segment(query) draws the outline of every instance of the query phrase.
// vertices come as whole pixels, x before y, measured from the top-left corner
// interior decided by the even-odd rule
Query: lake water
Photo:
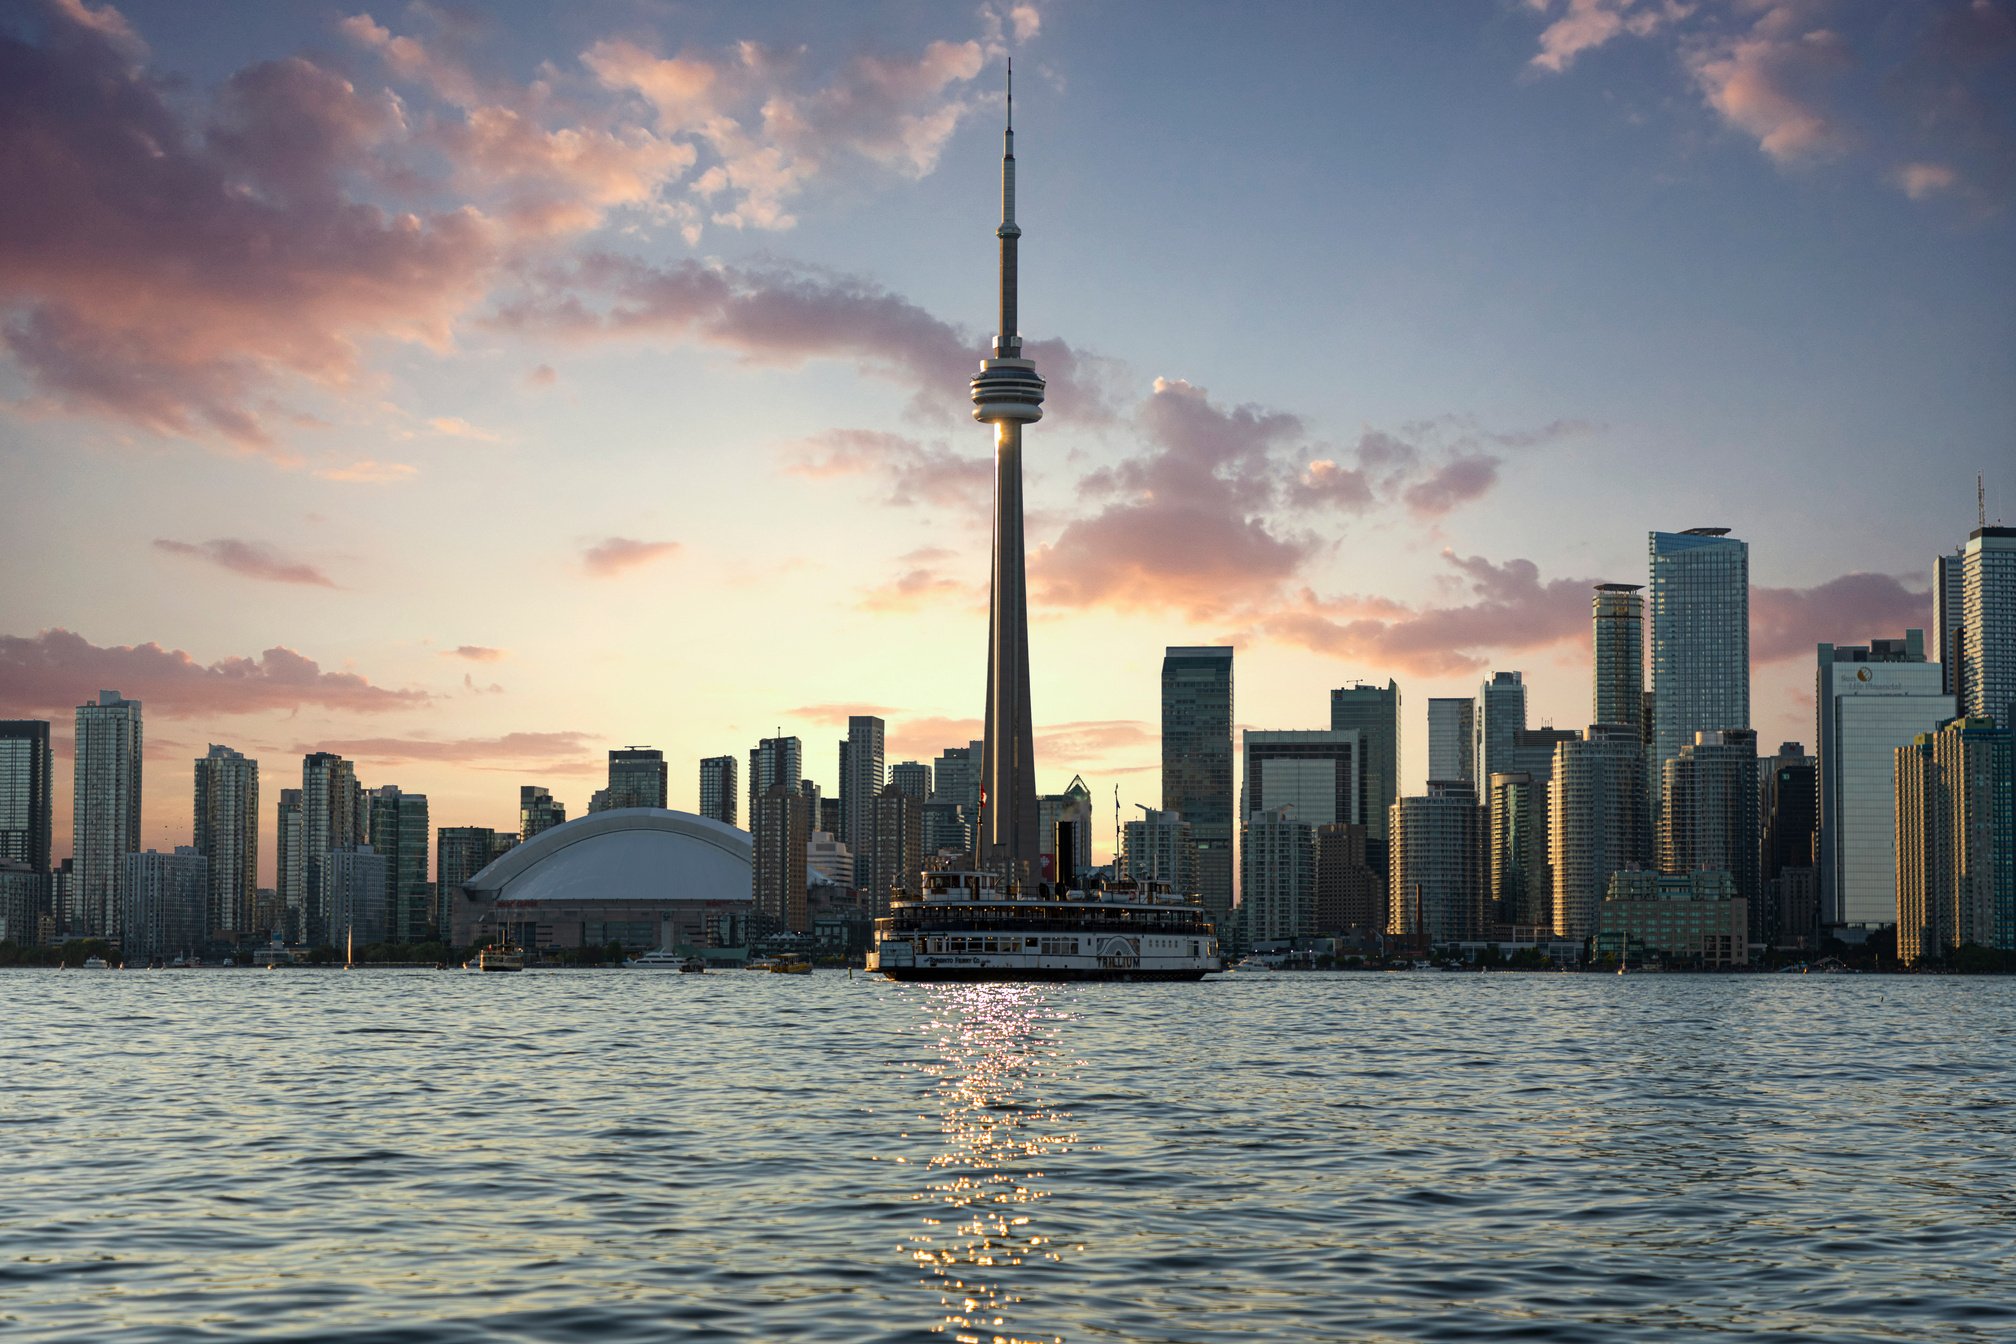
[[[1864,976],[1241,975],[1181,986],[904,986],[826,971],[807,977],[594,972],[484,976],[427,972],[34,972],[0,972],[0,1334],[11,1340],[841,1340],[1102,1341],[1798,1338],[1834,1341],[2016,1338],[2016,981]]]

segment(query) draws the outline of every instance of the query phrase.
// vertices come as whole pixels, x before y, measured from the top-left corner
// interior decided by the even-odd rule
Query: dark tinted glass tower
[[[1397,796],[1397,772],[1400,749],[1401,696],[1395,681],[1383,687],[1361,683],[1331,691],[1331,730],[1357,729],[1361,732],[1360,785],[1358,792],[1361,815],[1348,819],[1366,825],[1368,836],[1367,862],[1383,876],[1387,873],[1388,813]]]
[[[608,808],[665,808],[667,804],[667,773],[662,751],[640,746],[630,746],[609,751],[608,774]]]
[[[1233,649],[1229,647],[1169,647],[1162,668],[1162,810],[1179,813],[1188,824],[1196,847],[1198,892],[1224,931],[1233,900],[1234,771],[1233,726]]]
[[[35,720],[0,720],[0,860],[22,864],[39,874],[49,872],[52,828],[52,774],[49,721]]]

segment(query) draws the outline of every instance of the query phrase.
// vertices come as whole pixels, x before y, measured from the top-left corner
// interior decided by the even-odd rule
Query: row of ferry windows
[[[930,952],[976,954],[1038,953],[1047,955],[1074,954],[1078,951],[1076,938],[970,937],[927,938],[926,950]]]
[[[1078,941],[1072,938],[962,937],[936,937],[925,939],[925,951],[932,953],[961,954],[1017,954],[1068,955],[1079,953]],[[1142,950],[1148,952],[1180,951],[1183,939],[1144,939]],[[1189,953],[1193,956],[1202,954],[1199,940],[1189,940]]]

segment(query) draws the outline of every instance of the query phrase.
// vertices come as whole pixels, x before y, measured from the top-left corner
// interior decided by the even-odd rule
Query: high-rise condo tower
[[[995,426],[995,481],[987,691],[981,785],[980,832],[975,846],[979,863],[1026,882],[1039,849],[1030,692],[1021,464],[1021,426],[1039,420],[1045,384],[1031,361],[1022,357],[1017,310],[1017,248],[1021,231],[1014,218],[1015,158],[1013,150],[1011,65],[1009,79],[1003,165],[1002,221],[999,227],[999,317],[992,358],[984,360],[971,386],[975,420]]]

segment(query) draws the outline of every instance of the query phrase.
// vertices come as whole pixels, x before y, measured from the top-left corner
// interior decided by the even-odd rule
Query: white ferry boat
[[[1224,967],[1215,930],[1203,906],[1173,893],[1166,882],[1122,882],[1100,889],[1044,894],[1024,892],[983,871],[942,871],[922,874],[922,895],[897,894],[886,917],[878,919],[866,969],[899,980],[1194,980]]]

